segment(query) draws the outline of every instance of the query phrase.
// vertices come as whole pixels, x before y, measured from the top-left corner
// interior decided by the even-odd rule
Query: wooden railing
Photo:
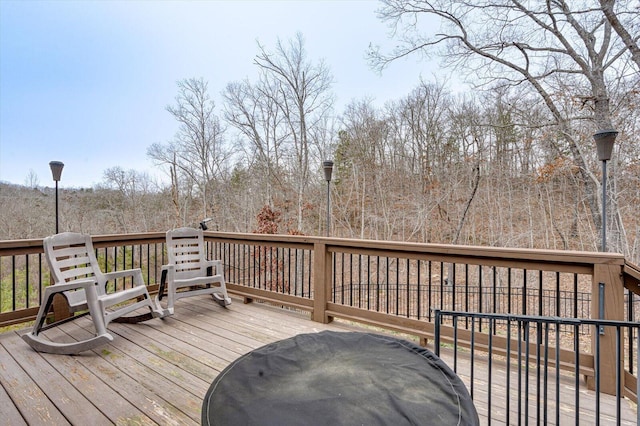
[[[243,297],[247,301],[260,300],[310,312],[312,320],[325,323],[337,318],[368,324],[419,336],[424,343],[434,338],[433,310],[439,310],[602,319],[618,321],[637,321],[640,289],[640,268],[627,262],[620,254],[459,246],[314,237],[204,232],[211,256],[224,260],[229,291]],[[48,284],[48,269],[42,258],[42,240],[0,241],[0,327],[34,320],[42,288]],[[164,233],[94,236],[94,243],[104,270],[140,267],[151,292],[156,290],[164,257]],[[616,359],[616,338],[606,329],[599,336],[601,391],[615,395],[615,381],[607,381],[618,365],[624,365],[625,377],[622,385],[626,396],[636,400],[637,346],[631,327],[624,339],[624,346]],[[561,355],[560,367],[574,359],[575,353],[579,352],[580,370],[592,387],[594,372],[595,334],[601,331],[585,325],[580,331],[578,347],[574,338],[558,339]],[[441,338],[453,341],[453,327],[442,323]],[[494,330],[493,345],[506,345],[506,339],[499,339],[500,330]],[[489,333],[488,326],[479,321],[475,332]],[[467,345],[464,334],[458,331],[456,344]],[[483,343],[476,335],[476,348]]]
[[[379,241],[208,233],[213,252],[228,266],[229,289],[247,300],[259,299],[309,311],[313,320],[324,323],[339,318],[364,323],[418,336],[425,342],[434,337],[433,309],[442,309],[475,312],[505,313],[587,319],[603,319],[617,321],[636,321],[640,269],[630,264],[620,254],[456,246]],[[611,329],[604,329],[598,336],[600,363],[600,390],[615,395],[615,371],[619,363],[625,367],[624,395],[636,400],[637,343],[633,335],[635,328],[629,328],[624,340],[624,349],[616,361],[616,337]],[[573,370],[574,353],[579,352],[580,370],[590,387],[595,388],[594,372],[595,334],[601,332],[585,325],[582,329],[578,348],[573,337],[556,342],[560,347],[560,368]],[[441,337],[453,341],[453,329],[444,325]],[[469,345],[469,336],[459,332],[456,343],[460,345]],[[506,339],[493,338],[494,345],[506,347]],[[544,303],[544,294],[553,293],[552,303]],[[584,310],[584,294],[589,296],[588,307]],[[482,339],[476,338],[476,348],[482,347]],[[293,269],[298,272],[292,275],[285,273]],[[309,290],[303,291],[308,280]]]
[[[10,240],[0,241],[0,328],[34,320],[39,308],[43,288],[50,284],[49,270],[43,255],[42,239],[31,239],[27,240]],[[164,249],[165,233],[148,233],[142,234],[108,235],[94,236],[93,241],[102,270],[109,271],[141,267],[145,281],[150,287],[150,291],[156,291],[162,264],[166,258]],[[127,283],[118,283],[118,285],[127,285]]]

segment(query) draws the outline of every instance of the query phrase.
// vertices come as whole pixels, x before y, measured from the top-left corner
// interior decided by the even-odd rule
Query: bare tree
[[[616,0],[599,0],[599,3],[605,16],[612,27],[628,48],[632,59],[640,72],[640,49],[639,45],[640,35],[640,7],[637,2],[619,1],[617,3],[618,11],[615,10],[616,4]],[[635,10],[632,9],[635,2]],[[623,19],[619,18],[623,15]]]
[[[167,144],[153,144],[146,153],[159,164],[168,166],[171,177],[176,210],[179,204],[178,197],[181,186],[183,194],[188,195],[190,186],[195,186],[201,201],[202,217],[215,216],[218,200],[216,196],[216,180],[220,179],[226,171],[225,161],[231,156],[231,150],[227,147],[224,135],[225,131],[214,111],[215,105],[208,92],[208,83],[201,79],[191,79],[178,81],[178,94],[176,98],[176,104],[167,106],[167,110],[180,124],[173,141]],[[187,219],[183,217],[183,222]]]
[[[29,173],[25,179],[25,185],[30,188],[32,189],[36,189],[39,185],[39,180],[38,176],[34,170],[33,169],[29,169]]]
[[[147,173],[137,171],[132,169],[126,170],[119,166],[114,166],[104,171],[102,184],[97,186],[101,193],[104,207],[100,211],[104,221],[105,216],[109,222],[114,224],[111,232],[130,232],[149,231],[166,228],[164,224],[170,214],[160,207],[167,204],[163,202],[162,193]]]
[[[402,202],[404,208],[400,209],[403,239],[413,239],[419,235],[421,241],[430,241],[432,229],[438,228],[428,218],[434,209],[438,182],[452,172],[451,156],[446,154],[452,148],[447,137],[448,125],[447,115],[450,101],[450,97],[443,84],[420,81],[416,88],[397,102],[388,102],[385,108],[386,122],[389,129],[389,158],[393,159],[396,179],[402,181],[402,189],[407,193]],[[405,175],[401,179],[400,174]]]
[[[337,218],[352,236],[363,238],[374,238],[391,237],[383,228],[390,225],[391,221],[387,211],[389,197],[382,195],[393,193],[388,189],[380,191],[386,184],[382,181],[386,178],[393,180],[386,163],[388,148],[386,144],[388,131],[382,112],[375,108],[371,100],[366,99],[361,101],[352,101],[347,107],[342,117],[343,130],[340,132],[338,144],[336,148],[335,161],[336,174],[339,180],[336,184],[334,211]]]
[[[224,115],[227,121],[240,132],[248,143],[245,151],[246,157],[251,163],[251,168],[261,176],[266,195],[266,199],[263,203],[273,204],[273,192],[272,187],[275,182],[282,191],[283,186],[282,175],[284,143],[290,136],[290,130],[284,124],[284,115],[279,106],[280,87],[282,83],[268,79],[264,74],[256,84],[245,81],[228,84],[223,94],[225,101]]]
[[[296,194],[297,226],[300,231],[302,227],[305,201],[304,197],[310,176],[310,164],[313,129],[324,124],[324,118],[330,113],[333,101],[330,91],[333,79],[327,66],[321,61],[315,64],[308,60],[302,33],[297,33],[295,38],[284,45],[279,39],[273,52],[268,51],[266,47],[259,44],[259,52],[254,62],[260,68],[265,82],[262,87],[271,90],[266,96],[277,105],[283,120],[290,148],[289,152],[293,160],[291,167]]]
[[[459,0],[412,1],[399,0],[383,0],[384,6],[380,13],[381,18],[391,24],[400,43],[394,51],[385,54],[374,48],[370,56],[375,66],[381,69],[396,59],[419,52],[436,52],[443,55],[446,64],[459,67],[473,77],[478,87],[486,85],[532,90],[545,104],[551,115],[553,124],[561,138],[557,147],[558,153],[568,151],[579,169],[593,220],[597,227],[601,224],[598,192],[599,181],[589,166],[591,156],[586,154],[585,144],[592,144],[588,137],[595,129],[613,128],[609,83],[613,79],[638,79],[637,75],[629,75],[624,68],[631,49],[612,30],[611,25],[592,1],[575,1],[553,0],[537,3],[524,3],[518,0],[490,0],[471,2]],[[443,23],[439,34],[424,34],[417,24],[423,16],[436,17]],[[581,126],[584,119],[592,123],[591,129]],[[622,243],[618,240],[613,246],[621,250]]]

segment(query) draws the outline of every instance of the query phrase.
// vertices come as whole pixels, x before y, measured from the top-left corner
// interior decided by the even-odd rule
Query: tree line
[[[355,99],[336,112],[329,65],[310,58],[301,33],[272,47],[258,44],[254,64],[259,71],[257,79],[232,82],[222,89],[220,106],[213,101],[209,83],[200,77],[178,81],[176,99],[166,110],[180,124],[177,134],[167,142],[150,145],[148,154],[167,174],[169,183],[157,183],[141,172],[114,167],[105,171],[103,184],[89,190],[64,190],[61,197],[62,228],[94,233],[158,231],[211,218],[208,229],[235,232],[272,232],[314,235],[325,235],[326,189],[321,161],[334,160],[333,180],[330,184],[332,236],[494,246],[587,250],[599,250],[602,218],[602,174],[592,135],[600,129],[616,129],[619,133],[609,166],[608,205],[608,249],[639,260],[640,238],[636,207],[640,200],[639,126],[640,72],[638,41],[640,15],[633,1],[549,1],[538,4],[511,0],[415,2],[384,0],[379,17],[394,29],[397,49],[385,52],[372,46],[368,56],[372,66],[381,70],[399,58],[439,58],[458,75],[465,76],[472,89],[464,93],[454,92],[445,81],[418,81],[411,92],[379,107],[370,99]],[[53,202],[50,191],[36,187],[4,186],[0,197],[13,200],[9,209],[3,209],[0,240],[51,234],[51,217],[42,218]],[[429,15],[440,19],[437,30],[419,24]]]

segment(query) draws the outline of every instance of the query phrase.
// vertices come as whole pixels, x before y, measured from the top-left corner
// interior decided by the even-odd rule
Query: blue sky
[[[381,106],[387,100],[401,98],[416,86],[421,75],[428,79],[434,73],[433,66],[414,57],[394,64],[380,76],[368,67],[365,56],[369,44],[390,45],[387,26],[377,18],[376,11],[381,5],[376,1],[74,1],[0,0],[0,181],[23,184],[32,170],[42,186],[54,186],[48,164],[55,159],[65,163],[60,187],[90,187],[102,181],[105,169],[115,166],[149,172],[152,176],[163,177],[146,156],[150,144],[171,140],[178,126],[165,108],[173,103],[177,92],[176,81],[191,77],[204,78],[221,116],[221,92],[229,82],[256,78],[256,68],[252,61],[257,52],[257,41],[269,48],[274,46],[277,39],[290,40],[298,30],[303,34],[309,58],[314,61],[324,59],[334,76],[338,110],[352,99],[371,97]]]

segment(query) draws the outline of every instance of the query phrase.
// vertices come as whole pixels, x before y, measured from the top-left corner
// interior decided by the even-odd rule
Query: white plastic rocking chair
[[[155,305],[146,288],[140,268],[104,273],[100,270],[90,235],[66,232],[48,237],[43,240],[45,256],[49,265],[54,284],[45,288],[43,299],[32,331],[21,336],[36,351],[60,354],[75,354],[112,341],[113,337],[106,329],[111,321],[133,323],[163,316],[163,312]],[[87,310],[93,322],[96,335],[86,340],[71,343],[57,342],[44,338],[40,332],[78,317],[72,314]],[[44,324],[56,294],[62,294],[68,302],[71,317],[48,325]],[[124,277],[132,277],[134,287],[108,293],[106,287],[107,282]],[[150,309],[148,313],[132,316],[124,316],[143,307]]]
[[[166,242],[169,264],[163,266],[160,286],[156,302],[159,307],[166,291],[167,301],[167,306],[164,310],[165,314],[173,314],[175,302],[182,298],[204,294],[210,294],[223,308],[232,303],[227,293],[222,262],[218,260],[207,260],[203,234],[203,230],[187,227],[167,231],[166,236]]]

